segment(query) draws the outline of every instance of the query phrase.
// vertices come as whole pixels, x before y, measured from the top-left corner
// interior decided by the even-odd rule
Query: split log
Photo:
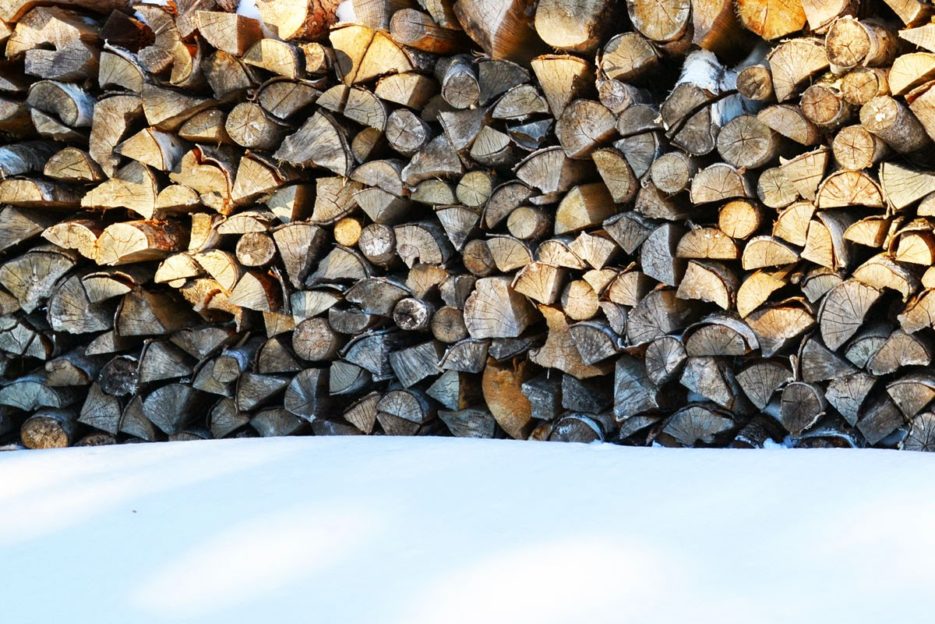
[[[860,328],[867,312],[880,296],[880,291],[853,280],[848,280],[831,290],[823,300],[818,313],[818,319],[823,341],[829,348],[836,350],[855,334]]]
[[[783,388],[781,397],[780,420],[783,425],[793,436],[800,437],[804,432],[815,424],[824,413],[826,406],[826,401],[824,395],[819,386],[802,382],[792,382]]]
[[[663,431],[667,435],[679,443],[686,446],[692,446],[699,443],[708,444],[714,443],[717,436],[731,430],[735,427],[734,421],[729,418],[722,413],[704,405],[690,405],[675,412],[668,420]]]
[[[453,436],[460,437],[494,438],[496,426],[496,421],[488,411],[476,408],[469,408],[455,411],[438,410],[438,416],[445,424]]]
[[[905,440],[901,443],[900,448],[907,450],[924,451],[931,451],[935,446],[933,427],[935,424],[935,419],[931,413],[927,412],[916,416],[912,421],[909,431]]]
[[[163,386],[153,391],[143,400],[142,411],[146,418],[164,433],[169,435],[181,432],[187,425],[201,414],[201,410],[205,407],[204,402],[205,396],[187,385],[178,383]]]
[[[99,264],[111,266],[165,258],[169,253],[181,250],[185,243],[184,233],[177,223],[153,221],[131,221],[109,225],[95,242],[95,259]]]
[[[97,383],[93,383],[90,388],[80,411],[78,422],[112,434],[117,434],[122,413],[122,406],[118,398],[105,394]]]
[[[459,51],[464,45],[463,37],[457,31],[439,24],[431,14],[409,8],[401,8],[393,13],[389,23],[389,30],[394,40],[399,43],[420,50],[436,54],[449,54]]]
[[[258,0],[257,5],[262,21],[273,29],[276,35],[283,40],[297,39],[301,38],[312,40],[320,38],[327,32],[328,27],[335,23],[337,18],[336,14],[339,3],[335,0],[316,0],[312,2],[298,2],[274,0]]]
[[[782,363],[770,360],[763,360],[752,363],[737,374],[737,381],[746,395],[756,407],[762,410],[767,406],[778,389],[793,380],[792,374],[788,367]]]
[[[453,4],[454,14],[466,33],[493,59],[505,59],[517,62],[527,61],[538,52],[539,46],[536,34],[525,19],[525,10],[528,3],[523,0],[509,0],[505,2],[493,2],[489,0],[459,0]]]
[[[532,427],[532,405],[523,392],[523,383],[529,379],[528,367],[524,360],[509,362],[501,365],[492,359],[488,359],[482,378],[482,390],[484,399],[497,423],[512,438],[524,439]]]
[[[764,357],[771,357],[789,346],[797,338],[815,326],[815,319],[809,308],[800,301],[794,299],[763,307],[753,312],[744,319],[756,335],[761,348],[761,352]]]
[[[768,56],[776,98],[780,103],[789,99],[805,81],[817,73],[828,68],[829,62],[824,44],[820,39],[808,38],[794,38],[775,46]]]
[[[474,291],[465,304],[465,324],[471,337],[475,339],[519,336],[533,320],[533,311],[528,302],[511,288],[509,277],[482,278],[476,282]]]
[[[388,393],[378,402],[376,418],[387,435],[414,435],[425,425],[437,415],[433,405],[421,391],[411,389],[409,390],[396,390]]]
[[[678,299],[672,289],[659,289],[651,292],[644,296],[628,316],[626,336],[632,345],[646,344],[669,333],[686,327],[695,312],[694,307],[687,302]]]
[[[570,101],[565,107],[557,122],[555,131],[559,141],[569,158],[582,158],[588,155],[601,143],[613,136],[616,128],[615,120],[612,114],[608,109],[598,102],[582,99]]]
[[[886,395],[868,401],[864,414],[857,424],[858,429],[869,444],[878,444],[904,423],[904,418],[896,406]]]

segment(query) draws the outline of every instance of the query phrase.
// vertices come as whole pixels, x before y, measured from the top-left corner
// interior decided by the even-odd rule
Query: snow
[[[435,624],[614,623],[931,622],[927,597],[935,583],[935,455],[873,450],[687,450],[626,448],[614,446],[427,438],[282,438],[119,446],[0,454],[0,594],[4,622],[88,624],[177,622],[220,623]]]
[[[260,14],[255,0],[240,0],[236,12],[241,16],[255,19],[262,23],[262,18]]]
[[[336,14],[339,22],[356,22],[356,16],[352,0],[343,0],[338,7]]]

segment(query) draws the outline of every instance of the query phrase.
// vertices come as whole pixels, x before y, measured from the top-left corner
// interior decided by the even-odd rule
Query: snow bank
[[[700,451],[419,438],[286,438],[124,446],[0,454],[0,595],[4,622],[90,624],[167,622],[380,624],[611,623],[931,622],[928,600],[935,582],[935,456],[884,451]]]

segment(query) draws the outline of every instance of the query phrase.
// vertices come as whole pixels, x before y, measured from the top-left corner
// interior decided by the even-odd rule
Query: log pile
[[[353,22],[337,22],[337,0],[257,0],[255,10],[227,0],[149,4],[118,0],[9,0],[0,6],[0,133],[0,435],[13,447],[302,434],[445,435],[690,446],[875,446],[935,450],[935,343],[935,14],[930,3],[909,0],[353,0]]]

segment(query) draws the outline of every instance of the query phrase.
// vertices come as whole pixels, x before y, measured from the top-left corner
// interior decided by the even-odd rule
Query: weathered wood
[[[534,312],[528,302],[511,288],[509,278],[503,277],[479,279],[475,285],[475,290],[465,303],[465,324],[472,338],[511,337],[519,336],[532,321]]]
[[[235,403],[238,410],[248,412],[270,403],[290,382],[289,378],[284,376],[264,375],[247,371],[243,373],[237,380]]]
[[[869,66],[879,66],[892,64],[898,50],[896,32],[888,28],[884,24],[873,21],[860,21],[850,16],[843,16],[833,22],[828,29],[826,36],[826,47],[830,64],[843,69],[849,69],[858,65]]]
[[[906,106],[889,96],[882,95],[873,98],[863,105],[860,112],[861,123],[866,129],[882,139],[893,150],[902,153],[913,152],[929,144],[930,140],[921,123]]]
[[[863,372],[859,371],[854,373],[832,379],[827,386],[826,399],[845,419],[850,425],[856,425],[863,404],[876,382],[876,378]]]
[[[713,444],[718,436],[730,431],[735,427],[735,422],[722,413],[705,405],[690,405],[675,412],[666,423],[663,432],[680,444],[687,446],[693,446],[699,443],[708,444]]]
[[[567,156],[571,158],[582,158],[588,155],[601,143],[613,136],[616,125],[615,119],[610,111],[599,102],[583,99],[578,99],[570,102],[565,106],[562,113],[557,122],[555,132]]]
[[[896,330],[887,338],[879,348],[868,360],[865,367],[867,371],[876,376],[881,376],[893,373],[906,366],[928,366],[931,361],[931,346],[925,338],[917,334],[909,334],[901,330]]]
[[[0,128],[10,140],[0,150],[0,385],[10,406],[81,410],[71,421],[99,430],[106,441],[302,434],[431,434],[587,441],[760,447],[789,433],[792,446],[929,446],[931,389],[923,373],[930,364],[935,282],[935,179],[927,150],[935,136],[935,42],[925,2],[888,0],[888,8],[843,1],[528,0],[357,0],[355,23],[336,24],[336,1],[258,0],[258,18],[213,1],[196,6],[186,0],[177,7],[138,5],[133,16],[110,5],[16,6],[0,32],[8,56],[0,69]],[[53,439],[80,442],[54,418],[36,415],[19,432],[54,430]]]
[[[907,437],[901,443],[900,448],[907,450],[922,451],[932,451],[935,447],[935,431],[932,430],[935,425],[935,417],[929,412],[925,412],[915,417],[912,421]]]
[[[205,407],[205,395],[184,384],[170,384],[157,389],[148,395],[143,401],[142,410],[147,419],[166,434],[175,434],[183,430],[187,424],[199,416],[201,411]]]
[[[737,80],[737,90],[743,97],[749,100],[759,102],[767,102],[773,99],[774,93],[771,71],[768,64],[755,64],[744,68],[738,73]]]
[[[889,94],[888,69],[878,68],[855,68],[842,77],[841,82],[842,95],[847,102],[853,105],[862,106],[875,97]]]
[[[792,374],[788,367],[783,363],[771,360],[764,360],[751,363],[737,374],[737,381],[746,395],[756,407],[762,410],[769,404],[771,399],[779,388],[793,380]]]
[[[402,8],[394,12],[389,22],[389,30],[394,40],[398,43],[423,51],[438,54],[449,54],[459,51],[465,44],[462,34],[457,31],[439,24],[431,14],[410,8]]]
[[[626,334],[629,341],[634,345],[645,344],[669,333],[685,327],[695,312],[693,307],[690,303],[677,299],[674,289],[659,289],[651,292],[644,296],[629,315]]]
[[[780,103],[789,99],[805,81],[815,74],[828,68],[829,64],[824,44],[820,39],[810,38],[793,38],[776,46],[768,56],[776,98]]]
[[[784,427],[794,436],[801,436],[805,430],[813,426],[823,414],[826,406],[826,401],[824,395],[819,386],[802,382],[793,382],[782,388],[780,420]]]
[[[901,210],[935,191],[935,177],[926,172],[908,168],[896,163],[883,163],[880,168],[880,180],[883,188],[886,193],[888,202],[897,210]]]
[[[876,444],[880,442],[904,423],[904,418],[894,403],[886,395],[880,397],[872,398],[865,407],[865,413],[857,423],[857,427],[869,444]]]
[[[829,348],[836,350],[855,334],[860,327],[867,312],[880,296],[880,291],[853,280],[848,280],[831,290],[823,300],[818,313],[818,319],[821,331],[822,339]]]
[[[717,148],[719,153],[725,161],[737,167],[752,168],[758,168],[763,166],[776,158],[780,147],[777,134],[755,116],[749,115],[743,115],[733,119],[724,126],[718,134],[717,141]],[[803,109],[806,104],[803,100]]]
[[[752,313],[744,319],[757,336],[764,357],[771,357],[786,348],[796,339],[815,325],[815,319],[812,312],[802,301],[793,299],[762,307]]]
[[[413,389],[407,390],[395,390],[388,393],[381,398],[377,405],[376,419],[387,435],[414,435],[419,431],[420,427],[428,423],[436,416],[436,411],[434,406],[421,391]]]
[[[505,2],[496,2],[489,0],[459,0],[453,4],[454,14],[466,33],[493,59],[505,59],[518,62],[527,61],[538,52],[540,46],[535,32],[526,21],[525,12],[529,3],[524,0],[509,0]]]
[[[300,166],[316,165],[330,170],[345,177],[349,175],[352,160],[344,131],[332,118],[320,112],[316,112],[296,133],[285,138],[273,157],[289,163]]]

